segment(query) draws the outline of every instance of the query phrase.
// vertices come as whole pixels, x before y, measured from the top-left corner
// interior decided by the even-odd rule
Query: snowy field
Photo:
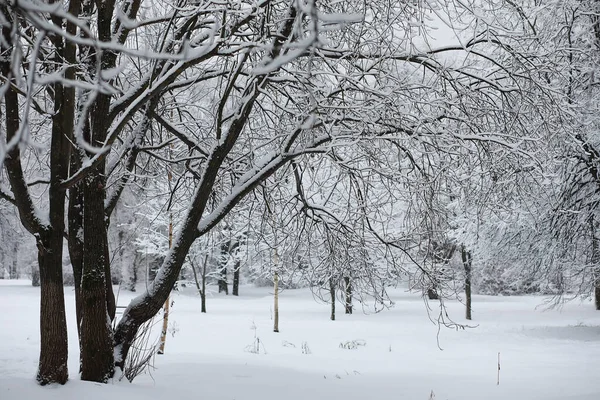
[[[207,300],[208,314],[200,314],[200,299],[191,291],[175,293],[165,355],[155,357],[153,373],[140,376],[133,384],[118,381],[105,385],[78,381],[78,352],[74,317],[74,294],[72,288],[65,288],[69,324],[71,381],[64,387],[38,387],[34,381],[39,346],[38,319],[39,288],[33,288],[28,281],[0,281],[0,314],[3,318],[0,333],[0,400],[59,399],[128,399],[270,400],[339,399],[481,400],[492,399],[563,399],[600,400],[600,312],[594,310],[591,303],[572,302],[559,310],[543,310],[543,297],[500,297],[474,296],[474,329],[456,330],[442,328],[438,336],[438,328],[429,320],[421,297],[399,290],[392,292],[395,308],[376,314],[366,315],[359,312],[347,317],[339,304],[335,323],[329,320],[329,305],[315,302],[308,290],[286,290],[280,296],[280,333],[272,333],[272,298],[268,290],[243,285],[240,297],[214,295]],[[450,302],[447,309],[457,322],[465,323],[462,304]],[[362,340],[367,344],[352,350],[339,348],[340,342]],[[248,351],[256,335],[261,341],[260,355]],[[119,305],[125,305],[133,294],[120,292]],[[498,351],[501,359],[500,385],[496,385]],[[307,344],[311,354],[303,354],[302,343]]]

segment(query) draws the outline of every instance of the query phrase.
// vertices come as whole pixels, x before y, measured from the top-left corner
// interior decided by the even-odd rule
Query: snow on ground
[[[338,321],[328,321],[329,305],[315,302],[308,290],[286,290],[280,297],[280,333],[272,333],[272,299],[269,289],[242,286],[240,297],[214,295],[208,299],[208,314],[200,314],[200,299],[190,290],[174,293],[166,354],[155,358],[155,370],[138,378],[133,384],[118,381],[105,385],[78,381],[78,354],[74,314],[74,294],[72,288],[65,289],[69,322],[71,379],[67,385],[42,388],[34,383],[39,343],[39,289],[31,287],[27,281],[0,281],[0,314],[3,322],[0,331],[0,400],[59,399],[123,399],[292,400],[339,399],[482,400],[493,399],[600,400],[600,312],[594,310],[590,302],[572,302],[557,310],[544,310],[542,297],[502,297],[474,296],[474,328],[463,330],[441,329],[438,349],[438,328],[429,321],[421,296],[398,290],[392,292],[395,308],[369,316],[360,312],[347,316],[340,305],[337,311]],[[449,313],[458,323],[465,323],[462,304],[448,302]],[[367,344],[352,350],[339,348],[340,343],[360,339]],[[254,342],[255,333],[262,345],[260,355],[246,351]],[[134,294],[120,292],[119,305],[125,305]],[[496,384],[498,351],[501,363],[500,386]],[[302,342],[307,344],[311,354],[302,354]]]

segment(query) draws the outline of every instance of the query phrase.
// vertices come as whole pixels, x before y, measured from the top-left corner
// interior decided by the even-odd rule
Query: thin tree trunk
[[[591,260],[592,264],[593,284],[594,290],[595,304],[596,310],[600,310],[600,240],[596,233],[596,227],[595,222],[593,216],[590,219],[590,230],[592,242],[592,249]]]
[[[346,296],[345,305],[345,313],[348,314],[352,314],[353,312],[352,297],[352,285],[350,277],[344,277],[345,291]]]
[[[225,292],[226,295],[228,295],[227,272],[227,260],[229,256],[229,251],[228,253],[229,246],[229,242],[220,246],[221,250],[219,260],[219,270],[218,289],[218,293]]]
[[[595,302],[596,310],[600,310],[600,274],[599,272],[595,281]]]
[[[82,312],[81,285],[83,270],[83,193],[82,186],[78,184],[69,189],[68,224],[68,249],[73,270],[76,314],[76,323],[79,341],[81,337],[80,329],[82,317]],[[72,155],[71,168],[77,170],[80,164],[78,155]]]
[[[207,312],[206,307],[206,276],[208,260],[208,255],[206,255],[203,265],[202,272],[202,280],[201,301],[201,310],[202,314]]]
[[[232,294],[235,296],[239,296],[239,288],[240,268],[240,264],[241,264],[239,260],[236,260],[233,275],[233,281]]]
[[[227,276],[227,268],[226,266],[222,266],[220,270],[220,277],[218,281],[218,291],[219,293],[224,292],[227,296],[229,293],[228,289]]]
[[[279,332],[279,280],[278,267],[276,263],[275,267],[274,278],[274,332]],[[277,254],[275,257],[277,258]]]
[[[32,286],[37,287],[41,286],[40,285],[40,279],[39,264],[37,265],[32,265],[31,270],[31,274]]]
[[[170,296],[168,296],[164,304],[163,309],[163,325],[161,333],[160,344],[159,351],[158,349],[158,354],[164,354],[166,340],[168,327],[168,322],[170,303]],[[173,232],[172,214],[171,213],[169,217],[168,246],[170,250],[172,246]],[[168,175],[169,183],[171,180],[171,174],[169,170],[169,177]]]
[[[335,319],[335,307],[336,303],[335,292],[335,287],[334,283],[333,278],[329,278],[329,287],[331,306],[331,313],[330,318],[333,322]]]
[[[472,257],[470,252],[466,250],[464,246],[461,246],[462,260],[465,272],[465,284],[466,306],[466,319],[471,321],[472,317],[471,300],[472,300],[471,291],[471,286],[472,264]]]
[[[9,278],[12,279],[17,279],[19,278],[18,269],[18,256],[19,242],[15,242],[13,250],[13,254],[12,263],[9,272]]]

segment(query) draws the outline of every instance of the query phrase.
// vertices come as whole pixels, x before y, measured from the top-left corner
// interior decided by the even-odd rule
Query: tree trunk
[[[433,300],[438,300],[439,298],[439,296],[435,288],[429,288],[428,287],[427,292],[428,299]]]
[[[192,261],[190,262],[196,286],[198,291],[201,298],[201,312],[206,314],[206,268],[208,259],[208,255],[206,255],[203,263],[202,268],[201,274],[202,282],[199,281],[195,263]]]
[[[168,327],[168,323],[170,303],[170,296],[168,296],[163,306],[163,325],[161,333],[160,342],[160,346],[157,354],[164,354],[166,340]],[[171,213],[169,218],[168,239],[168,247],[170,250],[172,246],[173,232],[172,215]],[[171,181],[171,174],[169,170],[169,181]]]
[[[592,264],[593,284],[594,290],[595,304],[596,310],[600,310],[600,240],[596,233],[596,226],[594,218],[590,216],[590,222],[592,245],[592,251],[591,260]]]
[[[41,286],[40,285],[40,279],[39,264],[37,265],[33,264],[31,268],[31,274],[32,286],[37,287]]]
[[[206,256],[205,261],[203,265],[202,276],[202,280],[201,301],[201,312],[206,314],[206,270],[208,258],[208,256]]]
[[[40,309],[40,327],[41,341],[39,365],[37,375],[37,381],[42,385],[53,383],[65,384],[68,379],[68,368],[67,364],[68,352],[68,340],[64,299],[62,267],[62,232],[51,231],[46,234],[47,239],[38,240],[38,257],[40,269],[41,298]]]
[[[275,268],[274,277],[274,332],[279,332],[279,279],[278,268],[276,264]]]
[[[225,263],[223,263],[219,272],[220,276],[218,282],[218,291],[219,293],[223,292],[227,295],[229,294],[228,290],[227,275],[227,267]]]
[[[83,271],[81,288],[82,310],[81,333],[81,379],[98,382],[106,382],[112,377],[114,370],[112,331],[110,324],[110,314],[108,309],[110,301],[108,287],[112,288],[110,284],[110,276],[107,277],[107,245],[106,226],[104,218],[104,180],[101,173],[103,166],[99,166],[84,181],[84,236]]]
[[[353,312],[352,297],[352,286],[351,282],[350,277],[344,277],[345,289],[346,298],[345,303],[345,313],[348,314],[352,314]]]
[[[129,290],[132,292],[136,292],[136,288],[138,279],[138,259],[137,254],[134,258],[133,263],[130,280],[129,281]]]
[[[82,186],[78,184],[69,189],[68,224],[68,249],[73,271],[76,314],[76,323],[79,341],[81,340],[81,334],[80,330],[82,318],[81,284],[83,271],[83,198],[83,193]],[[71,166],[72,170],[76,170],[80,168],[79,155],[73,153],[71,161]]]
[[[17,279],[19,278],[18,269],[18,254],[19,242],[15,242],[13,250],[13,254],[12,263],[9,270],[9,278],[12,279]]]
[[[470,252],[466,250],[463,245],[461,249],[462,260],[465,272],[465,284],[466,306],[466,320],[472,320],[471,311],[471,286],[472,264],[472,257]]]
[[[329,287],[331,306],[331,313],[330,318],[333,322],[335,319],[335,305],[336,301],[335,294],[335,287],[334,283],[333,278],[329,278]]]
[[[237,260],[236,261],[233,274],[233,281],[232,294],[235,296],[239,296],[239,287],[240,267],[240,262],[241,261]]]
[[[594,287],[594,294],[595,306],[596,310],[600,310],[600,266],[596,263],[594,266],[594,281],[593,285]]]

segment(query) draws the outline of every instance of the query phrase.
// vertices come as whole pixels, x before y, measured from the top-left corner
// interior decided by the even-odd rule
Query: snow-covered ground
[[[78,353],[74,315],[74,296],[72,288],[65,288],[69,321],[71,381],[63,387],[39,387],[34,382],[39,342],[38,323],[39,289],[31,287],[27,281],[0,281],[0,400],[56,399],[124,399],[131,400],[154,399],[258,400],[343,399],[479,400],[496,399],[562,399],[600,400],[600,312],[594,310],[591,303],[572,302],[557,310],[535,309],[544,299],[540,297],[502,297],[474,296],[474,328],[462,330],[439,329],[429,320],[421,297],[399,290],[393,291],[394,309],[366,316],[361,311],[347,317],[338,306],[338,321],[328,320],[329,305],[316,303],[308,290],[286,290],[280,298],[280,333],[272,333],[272,299],[269,290],[243,286],[239,297],[216,295],[208,299],[208,314],[200,314],[200,300],[191,290],[172,294],[174,301],[165,355],[156,356],[152,373],[140,376],[133,384],[118,381],[105,385],[78,381]],[[447,309],[456,322],[463,323],[463,305],[449,301]],[[341,349],[339,343],[360,339],[367,344],[353,350]],[[255,341],[255,335],[260,338],[261,352],[257,355],[247,351]],[[120,292],[119,304],[124,306],[133,294]],[[498,352],[501,360],[500,385],[496,383]],[[303,354],[302,343],[307,344],[311,354]]]

